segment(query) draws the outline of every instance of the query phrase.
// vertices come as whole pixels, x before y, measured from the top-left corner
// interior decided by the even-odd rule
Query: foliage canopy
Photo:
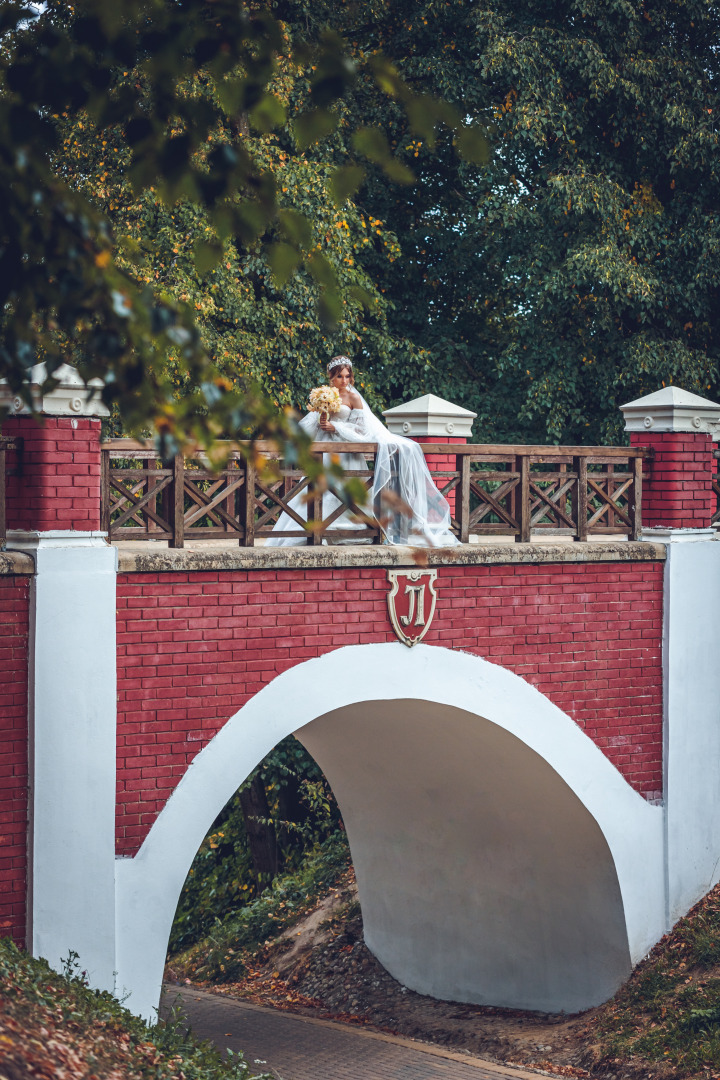
[[[718,396],[720,193],[718,50],[720,42],[720,9],[709,0],[564,0],[550,5],[541,0],[452,1],[426,3],[373,3],[355,9],[353,26],[343,17],[343,32],[358,54],[381,47],[411,86],[441,95],[490,122],[494,152],[488,168],[477,170],[436,148],[433,153],[409,131],[402,113],[382,103],[369,83],[353,89],[358,114],[372,107],[389,115],[389,142],[412,164],[419,181],[406,197],[388,189],[377,175],[361,193],[360,207],[376,214],[400,238],[402,256],[391,268],[376,266],[378,283],[391,303],[388,327],[430,357],[417,382],[479,411],[478,438],[535,441],[596,442],[620,437],[618,405],[671,381],[706,396]],[[397,398],[401,389],[392,383],[380,389]]]
[[[150,198],[169,215],[182,206],[181,225],[196,211],[189,252],[183,244],[181,263],[192,260],[191,272],[205,279],[222,261],[227,244],[231,271],[234,258],[255,258],[250,274],[272,269],[277,286],[297,267],[320,288],[320,321],[339,320],[347,308],[377,305],[345,254],[343,283],[317,236],[317,223],[281,197],[300,181],[280,174],[288,158],[336,127],[338,102],[361,72],[385,94],[401,100],[414,128],[431,138],[437,123],[450,126],[463,153],[481,152],[485,144],[455,109],[436,100],[421,103],[382,56],[373,54],[359,68],[337,35],[326,30],[291,32],[264,4],[247,9],[229,0],[124,0],[109,6],[101,0],[49,0],[40,14],[18,3],[5,4],[0,25],[0,169],[6,197],[1,212],[0,300],[5,311],[1,373],[18,393],[32,364],[43,358],[51,371],[70,355],[85,377],[104,376],[106,401],[116,405],[131,430],[152,421],[162,434],[208,442],[222,430],[255,430],[283,436],[284,420],[263,396],[225,379],[193,316],[209,305],[192,303],[182,278],[186,264],[173,277],[163,252],[144,252],[136,234]],[[373,162],[395,181],[409,182],[413,174],[393,156],[381,129],[358,124],[351,135],[352,159],[341,170],[316,167],[314,179],[341,206],[365,174],[357,157]],[[69,124],[99,151],[94,162],[62,160],[62,136]],[[116,257],[115,236],[108,213],[121,205],[136,216],[128,222],[124,256]],[[285,160],[273,156],[270,144],[252,139],[277,129],[285,131]],[[303,93],[289,101],[274,84],[281,76],[303,82]],[[105,182],[112,191],[105,206],[86,189]]]

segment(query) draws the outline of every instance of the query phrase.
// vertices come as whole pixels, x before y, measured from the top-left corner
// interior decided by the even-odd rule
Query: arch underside
[[[134,858],[116,861],[118,990],[130,992],[130,1008],[150,1017],[158,1000],[167,940],[182,885],[201,840],[237,787],[276,743],[293,730],[322,767],[340,803],[356,868],[367,943],[384,966],[406,986],[445,999],[549,1011],[577,1011],[607,999],[665,930],[663,810],[646,802],[571,719],[520,677],[481,658],[437,647],[390,643],[347,647],[295,666],[278,676],[235,714],[193,761]]]
[[[528,1009],[574,1012],[606,1001],[630,973],[631,964],[623,904],[613,858],[596,820],[550,765],[514,735],[483,718],[449,706],[417,699],[363,701],[325,714],[294,733],[320,764],[338,799],[350,841],[364,921],[366,943],[387,970],[408,988],[443,999]]]

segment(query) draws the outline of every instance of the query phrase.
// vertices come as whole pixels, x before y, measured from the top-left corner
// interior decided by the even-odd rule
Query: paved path
[[[211,1040],[219,1047],[243,1052],[253,1071],[271,1073],[279,1080],[532,1080],[538,1080],[538,1074],[508,1067],[387,1035],[357,1029],[337,1023],[300,1016],[185,987],[169,987],[163,999],[162,1014],[174,1001],[182,1008],[196,1034]]]

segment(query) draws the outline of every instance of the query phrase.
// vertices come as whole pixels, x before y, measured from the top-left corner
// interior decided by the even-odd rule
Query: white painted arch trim
[[[665,931],[663,808],[647,804],[573,720],[522,678],[477,656],[423,644],[409,650],[397,642],[346,647],[298,665],[279,675],[231,718],[192,763],[156,821],[136,857],[116,861],[118,991],[130,991],[129,1008],[151,1017],[158,1001],[168,937],[179,894],[193,858],[211,824],[241,782],[281,739],[326,713],[369,700],[417,699],[450,706],[481,717],[511,733],[542,757],[567,784],[601,828],[615,864],[625,915],[631,961],[635,964]]]

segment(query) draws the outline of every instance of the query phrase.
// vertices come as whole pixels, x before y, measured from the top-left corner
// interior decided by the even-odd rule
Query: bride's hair
[[[327,367],[327,373],[330,378],[344,367],[348,369],[350,376],[350,382],[354,387],[354,377],[352,361],[347,357],[343,355],[339,355],[332,358]]]

